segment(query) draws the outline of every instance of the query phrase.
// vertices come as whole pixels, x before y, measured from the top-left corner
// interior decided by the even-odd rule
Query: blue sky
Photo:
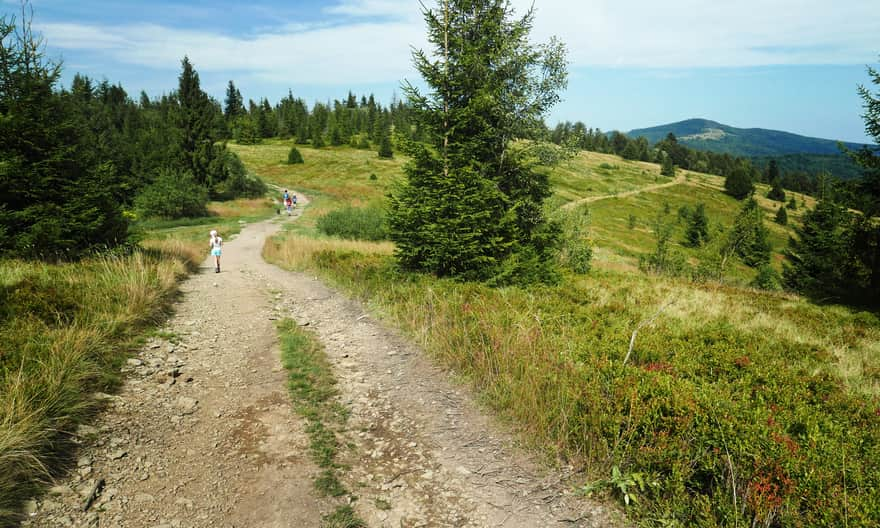
[[[695,117],[709,118],[734,126],[778,129],[819,137],[867,143],[856,86],[870,82],[865,65],[880,66],[880,0],[665,0],[534,0],[536,14],[533,41],[544,42],[553,34],[566,43],[569,53],[569,87],[547,121],[579,120],[604,130],[640,128]],[[121,84],[134,97],[142,90],[153,96],[175,89],[183,55],[188,55],[199,73],[205,90],[222,101],[230,78],[247,98],[267,97],[274,103],[290,90],[309,101],[343,98],[349,89],[358,94],[373,92],[380,101],[388,102],[404,80],[419,81],[410,60],[410,47],[427,47],[418,0],[226,0],[175,2],[162,0],[32,0],[35,28],[45,36],[49,56],[63,59],[65,85],[76,72]],[[19,0],[0,0],[3,13],[18,12]],[[532,0],[511,0],[520,13]]]

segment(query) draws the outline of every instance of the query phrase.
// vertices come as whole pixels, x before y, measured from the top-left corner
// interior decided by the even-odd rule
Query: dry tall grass
[[[9,525],[16,520],[21,502],[35,494],[69,456],[68,449],[79,425],[87,420],[97,407],[94,392],[109,390],[115,383],[116,373],[139,330],[147,324],[158,321],[176,289],[177,280],[186,270],[194,255],[183,245],[164,241],[162,250],[141,251],[125,256],[104,256],[73,264],[50,265],[15,261],[0,261],[0,291],[3,307],[0,323],[0,525]]]

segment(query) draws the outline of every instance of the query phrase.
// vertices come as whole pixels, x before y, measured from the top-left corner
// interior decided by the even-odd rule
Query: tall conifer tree
[[[214,111],[211,101],[205,92],[201,90],[199,77],[186,55],[182,61],[182,71],[179,77],[177,123],[181,133],[182,166],[184,170],[191,173],[197,182],[209,188],[213,186],[216,170],[214,166],[220,156],[215,150],[214,143],[215,139],[213,123]]]
[[[554,278],[551,255],[559,236],[543,215],[543,201],[551,194],[547,177],[532,170],[523,151],[514,148],[513,142],[543,128],[542,115],[559,100],[558,91],[566,85],[564,47],[554,40],[543,46],[533,46],[528,40],[534,15],[531,10],[517,20],[507,0],[443,0],[436,8],[424,11],[434,58],[422,51],[414,52],[414,62],[430,91],[425,95],[409,83],[404,89],[418,120],[429,134],[430,147],[414,144],[404,183],[393,193],[389,213],[391,236],[397,244],[397,259],[406,268],[469,279],[503,282]]]

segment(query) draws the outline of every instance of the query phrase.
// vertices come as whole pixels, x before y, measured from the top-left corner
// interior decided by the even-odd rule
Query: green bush
[[[300,164],[305,163],[302,156],[298,149],[294,145],[291,149],[289,153],[287,163],[290,164]]]
[[[560,225],[562,234],[560,242],[558,258],[560,265],[575,273],[582,274],[588,273],[591,268],[591,262],[593,255],[593,245],[589,237],[590,213],[588,208],[574,211],[560,210],[554,218],[554,222]]]
[[[162,170],[153,182],[145,188],[134,200],[134,205],[140,217],[176,218],[205,216],[207,213],[208,191],[197,183],[190,173],[180,173],[170,170]]]
[[[349,239],[378,241],[388,239],[388,232],[384,213],[381,209],[373,207],[363,208],[350,207],[334,210],[319,218],[316,223],[316,227],[326,235]]]
[[[259,178],[252,174],[248,173],[238,156],[234,153],[227,150],[224,155],[222,172],[224,179],[214,186],[214,196],[219,199],[233,199],[238,197],[255,198],[265,195],[268,189],[265,183]]]
[[[781,289],[782,279],[780,274],[773,267],[768,264],[759,267],[757,275],[750,285],[754,287],[763,290],[775,291]]]

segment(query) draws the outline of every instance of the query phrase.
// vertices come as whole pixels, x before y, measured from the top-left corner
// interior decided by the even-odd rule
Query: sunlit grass
[[[744,266],[734,266],[725,285],[646,275],[637,269],[638,256],[654,249],[653,222],[668,205],[666,220],[675,224],[679,207],[704,203],[711,223],[730,226],[743,204],[723,194],[723,178],[687,172],[673,185],[628,196],[607,197],[589,203],[596,268],[585,276],[570,275],[557,287],[494,289],[398,271],[392,262],[393,245],[316,239],[314,230],[305,226],[267,242],[263,257],[286,268],[311,271],[368,302],[376,312],[405,331],[443,363],[472,382],[484,400],[537,447],[584,466],[591,478],[607,478],[613,465],[624,471],[646,471],[663,482],[663,493],[652,498],[652,519],[675,512],[694,523],[699,518],[731,523],[731,514],[758,524],[768,518],[747,491],[762,477],[763,464],[783,463],[797,486],[785,514],[834,524],[841,519],[841,471],[864,486],[848,489],[847,517],[876,520],[874,455],[859,454],[855,442],[873,442],[875,417],[871,413],[880,394],[880,322],[875,315],[837,306],[816,306],[795,295],[759,291],[742,287],[755,273]],[[552,206],[666,184],[656,166],[626,162],[614,156],[584,154],[551,174],[557,192]],[[759,185],[757,197],[771,235],[776,267],[792,229],[771,222],[779,204],[762,197],[767,189]],[[351,185],[342,177],[335,184],[346,188],[317,195],[329,207],[359,203],[357,170],[339,170],[352,176]],[[730,467],[737,471],[739,502],[751,509],[732,514],[726,480]],[[794,440],[774,429],[776,421],[819,429]],[[655,322],[640,329],[629,363],[623,365],[633,331],[643,321],[656,316]],[[841,468],[834,456],[843,449],[850,454],[849,468]],[[678,225],[674,242],[683,242],[684,222]],[[695,264],[699,251],[680,247]],[[728,449],[727,459],[714,456],[712,449]],[[351,166],[352,158],[347,154],[336,162]],[[710,502],[689,503],[696,493]],[[802,208],[789,217],[797,223]],[[833,507],[814,507],[820,501]]]

